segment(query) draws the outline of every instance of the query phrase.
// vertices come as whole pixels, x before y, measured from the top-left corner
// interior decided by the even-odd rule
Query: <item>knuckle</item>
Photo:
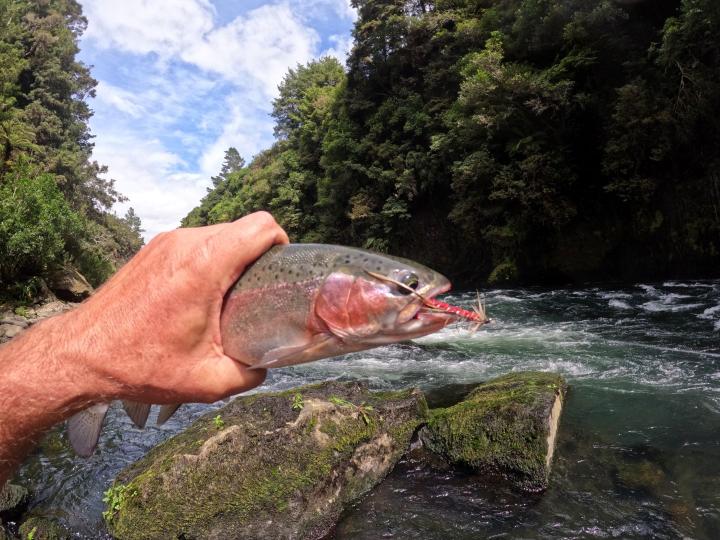
[[[259,211],[253,214],[254,219],[258,222],[259,225],[264,226],[273,226],[277,224],[273,216],[269,212],[265,211]]]

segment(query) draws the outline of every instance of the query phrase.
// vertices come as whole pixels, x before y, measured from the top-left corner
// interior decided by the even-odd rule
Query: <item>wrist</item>
[[[37,324],[31,329],[17,337],[5,346],[4,355],[6,359],[1,377],[5,386],[9,385],[16,390],[15,394],[31,400],[42,400],[47,413],[59,421],[71,414],[103,399],[103,394],[109,391],[91,367],[81,331],[76,331],[76,326],[72,312],[50,318]],[[43,396],[37,396],[39,391]]]
[[[70,395],[73,402],[78,402],[86,405],[117,399],[119,392],[115,383],[103,373],[101,353],[92,330],[92,322],[83,317],[82,306],[71,311],[43,322],[47,339],[53,344],[52,355],[54,359],[53,371]]]

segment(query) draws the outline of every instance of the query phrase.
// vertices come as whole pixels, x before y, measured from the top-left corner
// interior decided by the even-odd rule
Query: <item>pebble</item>
[[[27,318],[16,314],[12,311],[7,311],[0,313],[0,343],[8,340],[16,336],[23,330],[40,320],[68,311],[78,304],[64,302],[55,299],[45,304],[39,305],[34,308],[26,308]]]
[[[23,328],[27,328],[29,325],[28,321],[24,319],[17,316],[5,316],[0,319],[0,324],[10,325],[14,325]]]
[[[0,324],[0,336],[9,339],[15,336],[23,330],[23,328],[19,326],[12,324]]]

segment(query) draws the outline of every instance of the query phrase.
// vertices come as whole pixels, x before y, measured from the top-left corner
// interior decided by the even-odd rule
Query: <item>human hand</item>
[[[267,212],[257,212],[232,223],[198,228],[180,229],[157,236],[89,299],[74,311],[63,316],[71,327],[66,334],[75,340],[74,347],[99,395],[106,400],[119,398],[152,403],[211,402],[262,384],[266,374],[265,370],[251,370],[223,353],[219,321],[224,296],[246,267],[273,245],[288,242],[287,235]]]

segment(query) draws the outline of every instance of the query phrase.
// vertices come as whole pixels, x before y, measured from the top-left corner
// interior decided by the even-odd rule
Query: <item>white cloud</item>
[[[103,48],[113,48],[139,54],[155,53],[162,57],[177,54],[190,46],[213,28],[214,7],[206,0],[174,0],[171,4],[149,0],[86,0],[82,2],[84,12],[90,22],[84,38],[94,40]]]
[[[96,144],[93,158],[109,166],[109,176],[117,180],[117,189],[131,200],[115,209],[121,214],[131,205],[143,221],[147,241],[160,231],[172,229],[204,196],[211,177],[219,172],[225,150],[234,145],[247,161],[272,143],[271,99],[277,94],[277,86],[289,69],[319,56],[332,55],[344,61],[351,44],[350,36],[338,33],[357,17],[348,0],[276,0],[243,13],[242,2],[237,3],[237,16],[225,24],[217,24],[215,7],[207,0],[175,0],[171,3],[146,0],[81,0],[89,23],[81,48],[93,58],[89,63],[103,63],[105,70],[97,89],[96,115],[91,122]],[[320,52],[321,37],[315,27],[326,28],[336,26],[336,34],[326,37],[331,46]],[[112,62],[115,67],[108,72],[106,62]]]
[[[296,12],[286,3],[270,4],[257,8],[237,17],[225,26],[213,28],[213,7],[204,0],[176,0],[170,10],[165,3],[142,0],[128,0],[120,3],[107,0],[86,0],[84,6],[90,23],[85,38],[93,41],[102,49],[114,48],[136,54],[156,53],[164,62],[175,57],[206,71],[215,73],[242,87],[260,86],[266,97],[276,95],[276,88],[289,68],[314,58],[320,38],[314,29],[303,24]]]
[[[205,186],[209,183],[202,174],[181,171],[185,164],[181,157],[165,149],[161,142],[155,139],[139,140],[135,134],[123,134],[112,137],[106,136],[99,139],[94,151],[94,157],[100,161],[111,165],[110,177],[117,179],[121,191],[129,198],[128,202],[117,206],[116,210],[121,216],[130,205],[141,217],[146,239],[150,239],[160,232],[176,228],[179,224],[179,219],[188,213],[199,201],[205,193]]]
[[[347,19],[354,22],[357,18],[357,12],[352,6],[350,0],[291,0],[296,10],[301,10],[302,13],[305,13],[305,17],[314,16],[324,18],[328,17],[325,12],[328,8],[340,18]]]
[[[338,59],[341,64],[345,65],[348,56],[353,46],[353,40],[351,36],[339,35],[332,35],[327,39],[334,45],[322,52],[321,56],[332,56]]]
[[[204,175],[209,177],[218,173],[226,150],[231,146],[235,147],[248,164],[252,157],[272,144],[272,133],[273,123],[267,113],[263,110],[257,110],[243,101],[242,96],[235,95],[228,98],[229,112],[223,126],[222,132],[217,138],[204,152],[200,160],[200,165]]]
[[[253,79],[259,83],[267,96],[275,95],[277,86],[288,69],[298,63],[304,63],[314,57],[320,38],[315,30],[303,25],[287,3],[263,6],[251,11],[245,16],[238,17],[227,25],[212,31],[181,53],[182,59],[203,69],[217,73],[241,86],[247,86]]]
[[[134,118],[139,118],[144,112],[144,108],[141,100],[138,100],[136,94],[99,80],[96,91],[96,96],[98,100],[104,102],[122,112]]]

